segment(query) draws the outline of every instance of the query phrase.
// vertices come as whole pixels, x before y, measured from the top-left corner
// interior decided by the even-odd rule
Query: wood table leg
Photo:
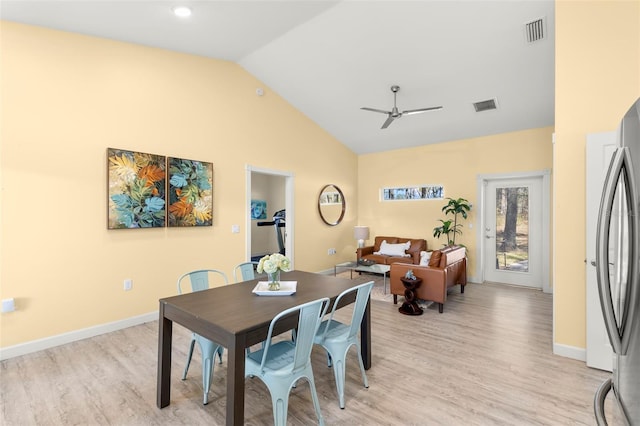
[[[235,341],[229,346],[228,351],[227,382],[226,425],[243,425],[244,421],[244,406],[245,358],[245,348],[246,350],[245,339],[241,336],[236,336]]]
[[[159,329],[158,352],[157,392],[157,407],[162,408],[168,406],[170,401],[171,367],[172,331],[172,321],[164,317],[164,304],[160,302],[159,313]]]

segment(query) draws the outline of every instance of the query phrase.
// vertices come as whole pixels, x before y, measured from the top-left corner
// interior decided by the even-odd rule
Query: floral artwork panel
[[[107,148],[108,187],[108,229],[123,229],[165,227],[166,219],[166,200],[165,196],[166,180],[166,156],[112,148]]]
[[[267,218],[266,214],[267,210],[267,202],[264,200],[251,200],[251,205],[250,212],[252,220],[263,220]]]
[[[212,188],[213,184],[213,163],[172,157],[169,157],[168,163],[169,175],[169,184],[168,189],[169,195],[168,218],[168,226],[173,227],[212,226],[213,210]]]

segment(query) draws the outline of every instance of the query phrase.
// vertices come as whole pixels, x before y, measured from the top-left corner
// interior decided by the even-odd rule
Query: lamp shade
[[[358,242],[359,247],[363,247],[364,245],[364,241],[368,239],[369,237],[369,228],[366,226],[355,226],[354,229],[354,238],[359,241]]]

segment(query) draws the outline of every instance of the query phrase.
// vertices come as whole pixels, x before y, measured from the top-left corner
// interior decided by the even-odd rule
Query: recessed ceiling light
[[[190,16],[192,12],[190,8],[185,6],[178,6],[171,9],[173,10],[173,11],[176,16],[184,18]]]

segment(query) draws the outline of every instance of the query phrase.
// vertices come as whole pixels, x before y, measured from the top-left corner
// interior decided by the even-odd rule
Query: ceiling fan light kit
[[[395,119],[399,119],[404,115],[411,115],[436,110],[442,109],[442,106],[431,107],[407,110],[400,112],[397,107],[396,103],[396,99],[397,93],[401,88],[397,85],[392,85],[390,88],[394,95],[394,105],[391,111],[382,110],[374,108],[365,107],[361,107],[362,111],[363,110],[387,114],[387,118],[380,129],[386,129]]]

